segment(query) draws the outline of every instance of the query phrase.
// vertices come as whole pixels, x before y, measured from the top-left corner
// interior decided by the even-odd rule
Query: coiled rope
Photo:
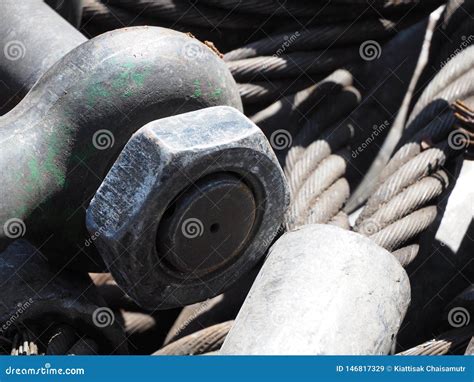
[[[351,161],[348,148],[356,134],[360,134],[358,127],[353,121],[353,113],[357,112],[360,118],[366,118],[367,110],[373,110],[372,105],[378,93],[387,92],[387,88],[382,86],[386,81],[385,72],[380,72],[377,81],[377,88],[365,94],[364,104],[358,105],[361,97],[358,91],[347,83],[338,97],[345,97],[348,93],[353,92],[352,102],[333,102],[340,112],[337,119],[328,126],[319,126],[311,120],[304,125],[298,132],[292,146],[289,150],[284,161],[284,169],[289,183],[292,196],[292,200],[286,221],[287,229],[294,229],[304,224],[319,223],[335,224],[346,228],[350,227],[346,216],[342,209],[350,193],[350,185],[346,177],[346,172]],[[372,69],[388,66],[398,66],[399,58],[390,53],[401,50],[399,43],[403,44],[405,40],[401,39],[387,45],[385,59]],[[318,105],[315,115],[321,110],[329,114],[328,110]],[[396,109],[398,103],[392,100],[390,108]],[[409,31],[407,36],[411,35],[414,31]],[[385,117],[385,109],[381,115]],[[420,29],[417,25],[414,30]],[[390,87],[391,82],[385,85]],[[400,101],[403,92],[400,92]],[[396,79],[397,85],[400,80]]]
[[[264,56],[269,56],[278,55],[282,53],[286,54],[298,51],[306,51],[323,50],[329,47],[338,47],[347,45],[358,44],[375,36],[379,39],[385,39],[395,34],[397,29],[402,29],[405,24],[395,26],[393,22],[384,19],[380,20],[372,20],[356,23],[348,23],[332,25],[325,25],[317,26],[306,29],[290,31],[274,35],[251,43],[227,53],[223,56],[226,61],[234,61]]]
[[[419,98],[412,112],[406,132],[402,140],[407,142],[400,147],[381,174],[379,186],[367,202],[355,225],[354,230],[368,236],[381,246],[392,252],[405,267],[415,258],[419,248],[413,241],[418,235],[428,228],[437,216],[436,202],[449,185],[449,177],[444,168],[447,161],[464,152],[472,137],[473,126],[471,122],[472,113],[466,106],[459,102],[454,105],[458,122],[453,132],[456,119],[453,111],[447,106],[458,98],[467,99],[472,95],[473,72],[472,67],[473,48],[466,49],[450,60],[430,83]],[[329,222],[331,213],[337,216],[349,191],[347,182],[342,179],[346,169],[347,153],[342,150],[340,145],[332,143],[339,151],[331,151],[329,142],[317,140],[304,150],[300,148],[291,150],[287,158],[285,171],[288,177],[293,199],[288,218],[288,228],[295,228],[302,224]],[[331,210],[326,202],[324,192],[333,194],[332,201],[336,207]],[[304,162],[300,161],[302,157],[308,159]],[[461,121],[464,128],[458,128]],[[340,139],[338,143],[342,143],[345,139]],[[350,136],[347,130],[345,136]]]
[[[426,125],[410,142],[403,145],[395,154],[381,175],[381,181],[375,193],[370,197],[356,222],[354,230],[368,236],[378,244],[390,251],[394,252],[404,266],[408,265],[416,255],[418,248],[409,243],[430,226],[437,216],[437,200],[447,188],[449,184],[449,177],[443,168],[447,161],[465,152],[466,148],[472,144],[466,131],[474,132],[474,125],[470,122],[474,113],[467,108],[464,104],[458,101],[453,105],[455,110],[447,110],[440,116]],[[454,112],[461,120],[464,127],[469,126],[467,130],[456,125]],[[465,89],[464,94],[469,93],[471,89]],[[425,141],[423,137],[431,139],[429,143]],[[409,248],[402,250],[408,242]],[[448,94],[460,94],[456,91]],[[420,120],[424,117],[420,113]],[[468,73],[467,78],[472,74]],[[452,130],[454,125],[456,129]]]
[[[347,63],[352,63],[358,59],[358,52],[352,45],[376,35],[378,40],[391,36],[395,30],[389,21],[384,29],[378,22],[366,21],[354,26],[353,32],[335,37],[346,25],[322,26],[301,30],[300,36],[289,45],[282,56],[274,55],[294,32],[281,33],[262,39],[226,54],[225,58],[239,85],[244,104],[256,104],[258,112],[251,117],[266,133],[269,138],[282,126],[294,144],[277,150],[289,180],[293,201],[287,220],[290,230],[301,224],[318,223],[336,224],[349,229],[349,224],[342,208],[349,194],[349,183],[344,176],[350,160],[347,149],[355,133],[349,119],[340,123],[357,105],[361,96],[352,85],[352,80],[340,83],[337,89],[323,93],[320,86],[327,74]],[[357,222],[355,227],[395,254],[406,265],[416,256],[418,245],[412,243],[413,239],[430,225],[436,215],[436,208],[433,203],[447,187],[450,178],[443,168],[444,163],[459,153],[448,145],[446,137],[455,121],[453,112],[444,108],[441,117],[432,102],[435,97],[453,101],[466,94],[469,82],[459,74],[444,79],[445,87],[436,82],[418,101],[407,131],[416,131],[418,142],[408,142],[387,166],[382,179],[390,183],[381,183],[380,188]],[[89,15],[102,13],[103,19],[112,20],[118,15],[129,23],[136,22],[136,13],[141,13],[141,18],[160,19],[170,22],[181,22],[198,27],[220,22],[225,14],[231,14],[224,25],[242,29],[250,28],[260,15],[296,16],[300,18],[334,20],[339,23],[352,17],[349,13],[366,11],[366,0],[347,1],[335,0],[330,4],[305,1],[280,2],[271,0],[242,2],[235,0],[204,0],[208,10],[205,14],[207,21],[194,9],[184,15],[182,11],[184,2],[165,0],[145,1],[113,0],[108,7],[109,12],[103,8],[90,9]],[[192,339],[165,350],[174,343],[160,350],[168,354],[200,354],[215,351],[218,347],[198,345],[214,338],[211,332],[201,334],[200,340]],[[380,0],[371,3],[373,9],[385,15],[400,14],[416,5],[420,10],[433,9],[442,1],[429,1],[419,6],[415,0],[394,5]],[[464,127],[468,132],[470,114],[464,110]],[[329,45],[336,47],[328,54],[322,54]],[[272,102],[270,106],[258,109],[259,105]],[[403,172],[397,173],[401,164],[406,167]],[[352,51],[340,47],[348,45]],[[303,70],[306,75],[299,79]],[[110,9],[117,14],[111,16]]]

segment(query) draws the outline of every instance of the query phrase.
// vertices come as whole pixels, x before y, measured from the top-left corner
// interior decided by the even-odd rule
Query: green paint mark
[[[31,157],[28,162],[28,165],[30,174],[28,183],[31,185],[31,194],[37,189],[44,187],[43,183],[44,177],[51,177],[58,187],[63,187],[65,183],[65,175],[63,169],[58,163],[60,163],[64,153],[66,138],[70,132],[71,128],[65,125],[61,125],[57,129],[53,129],[54,133],[50,134],[46,143],[46,154],[42,157]]]
[[[143,63],[140,63],[141,67],[137,67],[137,63],[131,61],[129,62],[119,63],[115,61],[111,61],[114,67],[110,81],[106,82],[97,78],[91,78],[89,86],[88,84],[86,92],[87,106],[94,106],[98,101],[115,96],[126,97],[126,98],[130,97],[139,89],[143,88],[147,77],[151,74],[151,66],[147,67],[143,67]]]
[[[26,170],[17,174],[17,183],[21,188],[19,197],[22,201],[16,204],[15,209],[15,216],[26,216],[30,211],[31,206],[36,204],[37,198],[43,195],[51,194],[55,188],[63,188],[66,181],[65,172],[61,164],[61,160],[67,147],[67,138],[70,133],[71,126],[62,125],[53,129],[53,132],[48,135],[40,152],[33,152],[26,160]],[[43,147],[46,152],[42,151]]]
[[[133,72],[131,77],[133,81],[137,86],[141,87],[144,85],[145,79],[145,73],[141,73],[135,72],[134,74]]]
[[[198,98],[202,96],[202,92],[200,80],[198,79],[197,79],[193,82],[194,86],[194,92],[192,96],[192,98]]]
[[[30,178],[31,182],[35,183],[39,181],[40,179],[40,172],[36,158],[32,158],[28,161],[28,165],[30,172]]]
[[[219,99],[223,93],[223,89],[215,84],[214,84],[209,80],[204,83],[203,87],[199,79],[193,80],[194,91],[193,95],[190,97],[195,98],[204,97],[204,99],[209,100],[215,101]]]
[[[216,99],[217,99],[221,96],[222,92],[222,89],[220,88],[216,88],[212,94],[212,96]]]
[[[48,142],[48,146],[45,161],[43,165],[44,171],[48,174],[53,177],[56,183],[59,187],[63,187],[65,183],[65,176],[63,170],[58,166],[56,162],[59,158],[62,153],[62,147],[59,140],[57,136],[53,134]]]
[[[124,68],[124,71],[117,76],[112,82],[112,88],[122,91],[122,97],[130,97],[133,93],[136,88],[142,88],[144,85],[146,77],[149,75],[150,69],[148,68],[143,69],[142,72],[136,71],[134,63],[126,63],[121,66]]]
[[[97,100],[101,98],[105,98],[110,96],[110,92],[106,89],[105,89],[103,85],[99,83],[94,83],[88,88],[87,93],[87,103],[89,106],[93,106],[97,101]]]
[[[40,187],[41,173],[38,163],[36,158],[31,158],[28,162],[28,166],[30,173],[30,178],[28,182],[24,185],[24,188],[27,194],[31,194],[30,195],[34,193],[35,189]]]

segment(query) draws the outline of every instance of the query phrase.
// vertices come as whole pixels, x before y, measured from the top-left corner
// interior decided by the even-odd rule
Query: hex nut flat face
[[[151,122],[134,134],[109,172],[89,206],[86,221],[89,232],[95,238],[94,242],[117,282],[142,307],[150,309],[162,309],[190,304],[219,294],[254,266],[265,252],[281,225],[289,200],[289,193],[283,173],[267,140],[259,128],[238,111],[230,107],[218,106]]]

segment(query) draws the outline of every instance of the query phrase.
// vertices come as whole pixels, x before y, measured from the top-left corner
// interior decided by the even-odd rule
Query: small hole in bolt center
[[[220,227],[218,223],[214,223],[210,226],[210,230],[212,233],[216,233],[219,229]]]

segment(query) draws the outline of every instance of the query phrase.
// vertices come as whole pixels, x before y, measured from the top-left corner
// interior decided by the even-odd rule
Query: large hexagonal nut
[[[232,107],[218,106],[150,122],[134,134],[109,172],[91,202],[87,212],[86,223],[92,239],[117,282],[138,304],[147,309],[162,309],[186,305],[207,299],[221,293],[252,268],[262,257],[280,229],[289,201],[289,193],[285,178],[271,147],[261,130],[241,113]]]

